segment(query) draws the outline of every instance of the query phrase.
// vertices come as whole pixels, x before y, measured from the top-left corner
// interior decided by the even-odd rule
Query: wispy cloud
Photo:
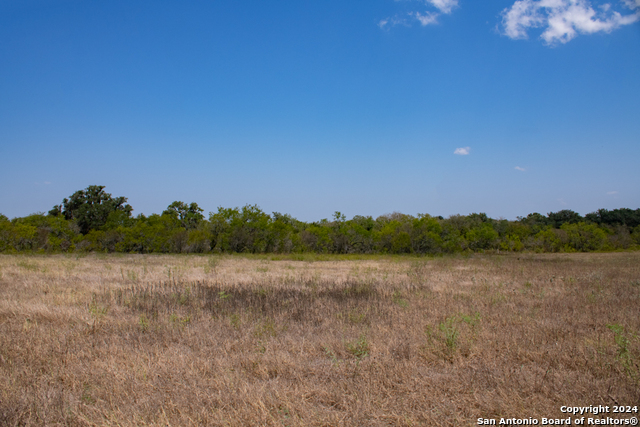
[[[428,3],[432,4],[435,7],[442,13],[446,14],[450,14],[452,10],[453,9],[458,6],[458,0],[427,0],[427,4]]]
[[[402,25],[409,26],[409,23],[407,19],[396,15],[396,16],[386,18],[379,21],[378,26],[382,29],[384,29],[390,26]]]
[[[410,14],[413,15],[419,21],[422,26],[424,26],[437,23],[437,19],[439,15],[438,13],[430,13],[428,12],[423,15],[418,12],[413,13],[415,14]]]
[[[410,26],[412,22],[417,21],[420,25],[425,26],[439,23],[437,18],[443,14],[451,14],[453,9],[458,8],[458,0],[423,0],[419,2],[422,3],[426,6],[437,9],[437,11],[428,11],[423,12],[417,11],[411,11],[404,14],[386,18],[379,21],[378,25],[382,30],[392,26],[401,25]]]
[[[605,194],[609,195],[614,195],[618,194],[618,191],[610,191]]]
[[[457,148],[454,152],[454,154],[459,155],[469,155],[470,153],[470,147],[460,147],[462,148]]]
[[[526,169],[518,166],[517,165],[514,169],[522,172],[526,171]]]
[[[543,32],[540,36],[547,45],[554,45],[561,43],[566,43],[574,38],[579,34],[591,34],[601,32],[608,33],[622,26],[634,23],[640,20],[640,0],[619,0],[626,12],[623,14],[613,9],[610,3],[601,4],[595,10],[590,0],[517,0],[511,7],[503,10],[502,15],[502,33],[512,39],[528,39],[528,30],[532,28],[544,28]]]

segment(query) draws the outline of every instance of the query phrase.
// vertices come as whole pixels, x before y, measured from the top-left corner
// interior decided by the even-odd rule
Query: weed
[[[255,328],[254,335],[259,338],[268,337],[276,337],[277,331],[275,323],[273,319],[267,318],[257,324]]]
[[[138,276],[136,272],[132,270],[127,270],[127,278],[131,281],[135,283],[138,279]]]
[[[90,405],[88,404],[93,404],[96,402],[94,398],[90,395],[91,388],[89,384],[84,384],[82,393],[81,397],[81,401],[85,404]]]
[[[400,297],[402,296],[400,292],[396,290],[392,295],[392,301],[396,304],[406,309],[409,305],[408,301]]]
[[[211,256],[212,257],[208,257],[207,262],[203,267],[205,274],[209,274],[212,270],[214,274],[218,274],[216,269],[218,265],[218,261],[215,257]]]
[[[233,327],[237,329],[238,329],[241,323],[241,320],[239,315],[235,313],[230,315],[230,322]]]
[[[191,296],[191,290],[189,286],[185,287],[184,292],[179,295],[178,298],[178,304],[183,306],[188,304],[190,302]]]
[[[354,308],[349,311],[348,316],[349,321],[354,324],[359,324],[365,322],[367,319],[367,314],[366,312],[362,313],[360,312],[355,308]]]
[[[354,297],[359,298],[368,297],[372,296],[375,292],[374,285],[370,282],[350,282],[343,290],[343,294],[348,297]]]
[[[442,350],[436,349],[436,353],[443,351],[442,356],[450,361],[453,356],[461,344],[461,335],[464,329],[461,329],[461,326],[466,324],[471,335],[470,340],[475,340],[479,323],[481,318],[479,312],[472,315],[467,315],[460,313],[446,318],[440,322],[435,330],[428,324],[424,330],[431,345],[434,341],[439,342],[443,345]]]
[[[101,317],[105,316],[108,311],[108,307],[104,306],[101,305],[96,302],[96,296],[95,293],[92,297],[92,301],[89,305],[89,311],[92,317],[94,317],[96,320],[101,318]]]
[[[191,321],[191,316],[187,315],[183,317],[178,315],[174,313],[172,313],[169,318],[169,321],[176,326],[184,327],[190,323]],[[148,329],[148,324],[147,327]]]
[[[149,328],[150,323],[146,315],[142,314],[139,317],[139,319],[138,323],[142,332],[146,332]]]
[[[449,317],[439,324],[439,329],[444,335],[444,342],[447,348],[450,352],[454,352],[457,346],[457,341],[459,333],[457,326],[457,321],[456,317]]]
[[[339,364],[339,360],[334,352],[326,346],[324,346],[323,349],[325,353],[331,360],[333,364],[337,366]]]
[[[36,272],[38,271],[38,265],[27,261],[21,260],[16,263],[16,265],[22,269],[29,271]]]
[[[606,326],[614,332],[614,340],[618,347],[618,357],[624,358],[628,357],[629,352],[628,351],[629,339],[625,335],[625,328],[618,324],[610,324]]]
[[[461,321],[468,324],[471,328],[474,333],[476,330],[476,328],[480,321],[481,317],[480,318],[480,313],[476,312],[473,316],[463,314],[459,314],[459,317]]]
[[[638,363],[638,354],[633,352],[630,347],[632,339],[638,340],[638,335],[631,333],[624,327],[618,324],[610,324],[606,326],[614,332],[614,340],[617,346],[618,353],[617,357],[628,376],[636,382],[640,382],[640,366]]]
[[[362,334],[358,340],[351,342],[346,343],[346,348],[349,353],[353,355],[356,359],[360,360],[369,355],[370,348],[367,340],[365,334]]]

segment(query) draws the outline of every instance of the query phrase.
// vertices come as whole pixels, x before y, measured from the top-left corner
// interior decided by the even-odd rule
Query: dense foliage
[[[91,186],[74,194],[46,214],[35,214],[11,220],[0,214],[0,251],[95,251],[149,253],[197,253],[218,252],[233,253],[293,253],[306,252],[347,254],[352,253],[435,254],[491,250],[553,252],[594,251],[638,248],[640,244],[640,209],[601,209],[583,217],[570,209],[543,214],[533,213],[513,221],[489,218],[486,214],[455,215],[445,218],[421,214],[416,216],[394,213],[374,218],[370,216],[356,216],[349,220],[338,211],[332,219],[306,223],[281,213],[267,214],[254,204],[239,208],[219,208],[206,219],[197,203],[172,202],[162,214],[131,216],[132,208],[124,197],[113,198],[102,186]]]

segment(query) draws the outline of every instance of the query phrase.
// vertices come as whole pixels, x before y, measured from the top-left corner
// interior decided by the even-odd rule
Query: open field
[[[96,425],[100,426],[277,425],[281,426],[476,425],[477,418],[567,418],[560,406],[640,405],[640,252],[625,253],[538,255],[532,254],[434,258],[392,257],[292,257],[93,255],[83,257],[0,255],[0,425]]]

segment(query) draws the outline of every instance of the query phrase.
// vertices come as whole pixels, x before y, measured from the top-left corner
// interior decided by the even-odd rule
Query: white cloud
[[[453,8],[457,7],[458,5],[458,0],[427,0],[427,2],[431,4],[435,7],[442,13],[446,14],[450,14]]]
[[[454,154],[459,155],[468,155],[470,152],[470,147],[464,147],[460,148],[457,148],[454,152]]]
[[[544,28],[543,32],[540,36],[546,44],[553,45],[560,43],[566,43],[574,38],[579,34],[591,34],[599,32],[608,33],[624,25],[631,24],[640,20],[640,0],[620,0],[625,6],[634,13],[624,15],[617,11],[612,10],[611,4],[607,3],[600,5],[598,12],[593,8],[591,0],[517,0],[511,7],[503,10],[502,15],[503,34],[513,39],[524,39],[528,37],[528,30],[532,28]]]
[[[393,16],[395,17],[391,17],[383,19],[378,23],[378,25],[381,29],[385,29],[387,26],[404,25],[408,25],[407,20],[403,18],[397,17],[399,16]]]
[[[517,166],[513,169],[523,172],[527,170],[521,167]]]
[[[424,0],[420,2],[437,9],[437,12],[433,12],[427,11],[423,13],[416,11],[412,11],[405,14],[406,18],[399,17],[398,15],[380,20],[377,25],[382,29],[385,29],[390,26],[401,25],[409,26],[412,21],[418,21],[423,26],[425,26],[438,23],[438,17],[443,14],[451,14],[454,8],[458,7],[458,0]],[[628,2],[632,0],[624,0]]]
[[[414,15],[417,20],[419,21],[422,26],[424,26],[437,23],[437,19],[439,15],[440,14],[434,13],[430,13],[428,12],[423,15],[418,12],[417,11]]]
[[[607,195],[613,195],[618,194],[618,191],[611,191],[607,192]]]
[[[630,9],[639,9],[640,7],[640,0],[623,0],[624,4]]]

